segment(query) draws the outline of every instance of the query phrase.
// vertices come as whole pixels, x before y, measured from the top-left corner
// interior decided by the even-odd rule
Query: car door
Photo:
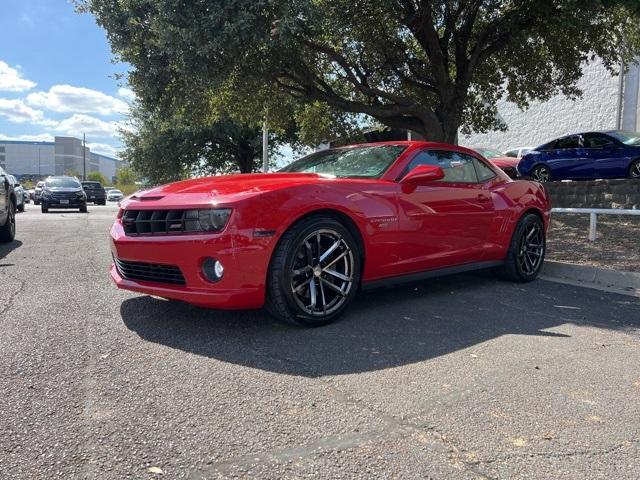
[[[554,179],[574,179],[591,178],[593,170],[591,163],[591,159],[588,158],[584,146],[584,138],[580,135],[573,135],[567,137],[561,138],[554,142],[554,150],[548,152],[548,158],[547,163]]]
[[[592,174],[591,178],[626,178],[628,166],[630,159],[622,143],[608,135],[595,132],[585,134],[585,147],[592,166]]]
[[[9,191],[7,187],[8,182],[6,174],[2,168],[0,168],[0,225],[4,225],[7,218],[8,210],[8,193]]]
[[[469,155],[452,151],[440,150],[422,150],[414,156],[400,178],[418,165],[434,165],[442,167],[446,175],[442,180],[408,189],[402,188],[399,194],[399,238],[403,246],[400,267],[404,274],[481,261],[494,215],[494,207],[491,193],[484,183],[479,181],[474,162],[479,160]]]

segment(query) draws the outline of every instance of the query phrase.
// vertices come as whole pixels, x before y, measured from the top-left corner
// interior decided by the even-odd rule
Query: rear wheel
[[[278,318],[292,324],[312,327],[325,325],[337,319],[345,310],[357,292],[360,279],[360,256],[357,243],[347,228],[335,219],[317,215],[304,220],[294,225],[283,236],[274,254],[268,275],[267,309]]]
[[[517,225],[511,240],[510,246],[506,256],[504,266],[497,270],[498,275],[503,278],[511,281],[520,282],[529,282],[535,279],[540,272],[544,259],[546,248],[546,242],[543,222],[538,215],[530,213],[525,215]]]
[[[531,175],[532,180],[542,183],[548,182],[552,179],[550,170],[547,166],[543,165],[538,165],[532,170]]]
[[[13,241],[15,237],[15,204],[10,200],[8,214],[4,225],[0,227],[0,242],[4,243]]]
[[[41,212],[44,213],[48,213],[48,207],[47,205],[43,203],[41,206]]]
[[[630,165],[629,170],[628,177],[632,179],[640,179],[640,159],[637,159]]]
[[[17,209],[18,212],[24,212],[25,210],[25,204],[23,200],[23,203],[20,204]]]
[[[82,213],[87,213],[87,205],[84,205],[80,207],[79,210]]]

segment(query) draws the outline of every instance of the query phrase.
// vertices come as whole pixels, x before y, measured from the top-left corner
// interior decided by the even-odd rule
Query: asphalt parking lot
[[[451,277],[361,294],[342,322],[310,331],[279,324],[262,312],[226,312],[210,311],[117,290],[109,279],[108,229],[116,207],[89,207],[89,213],[60,212],[44,215],[32,204],[17,219],[17,241],[0,249],[0,479],[81,478],[119,479],[126,478],[424,478],[640,479],[640,299],[539,280],[526,286],[501,282],[482,274]]]

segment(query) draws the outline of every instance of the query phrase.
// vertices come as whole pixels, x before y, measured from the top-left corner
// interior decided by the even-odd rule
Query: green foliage
[[[455,1],[317,0],[215,0],[192,2],[173,0],[84,0],[81,7],[94,13],[120,59],[133,65],[129,80],[143,105],[175,112],[183,111],[192,94],[210,99],[208,113],[226,113],[230,119],[256,128],[265,117],[284,132],[292,117],[301,123],[301,139],[316,142],[320,132],[341,131],[336,126],[354,126],[371,117],[390,127],[412,129],[431,139],[453,141],[460,127],[469,132],[505,128],[496,121],[496,101],[503,96],[525,109],[532,101],[548,99],[559,92],[573,99],[581,94],[577,86],[584,63],[600,57],[613,73],[621,59],[631,60],[640,50],[640,26],[637,0],[459,0]]]
[[[89,172],[87,175],[87,180],[89,181],[100,182],[102,186],[104,186],[108,184],[108,182],[106,178],[101,172],[97,171],[92,171],[94,172]]]
[[[116,178],[116,182],[121,185],[134,185],[136,181],[136,175],[134,171],[131,167],[122,167],[117,171]]]

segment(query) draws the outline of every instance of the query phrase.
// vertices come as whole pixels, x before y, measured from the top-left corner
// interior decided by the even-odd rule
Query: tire
[[[361,269],[361,254],[358,244],[345,226],[334,218],[323,216],[312,216],[293,225],[282,237],[273,255],[268,273],[266,309],[277,318],[293,325],[315,327],[326,325],[336,320],[346,309],[356,294],[360,283]],[[318,259],[325,256],[323,260]]]
[[[44,213],[48,213],[48,206],[46,204],[42,203],[41,206],[41,212]]]
[[[548,182],[552,180],[551,170],[545,165],[538,165],[532,169],[530,176],[532,180],[542,183]]]
[[[18,212],[24,212],[25,210],[25,203],[23,202],[17,209]]]
[[[34,201],[34,205],[40,205],[40,202],[35,200]]]
[[[640,179],[640,159],[635,159],[631,164],[629,168],[628,174],[628,178],[633,179]]]
[[[82,213],[87,213],[88,209],[87,211],[87,205],[84,205],[80,207],[79,210]]]
[[[0,226],[0,243],[5,243],[12,242],[15,237],[16,226],[15,221],[15,205],[13,201],[10,201],[9,208],[8,216],[3,226]]]
[[[542,267],[546,250],[546,241],[543,222],[538,215],[531,213],[527,213],[518,223],[513,234],[503,267],[496,270],[497,275],[506,280],[525,283],[534,280],[538,275]]]

